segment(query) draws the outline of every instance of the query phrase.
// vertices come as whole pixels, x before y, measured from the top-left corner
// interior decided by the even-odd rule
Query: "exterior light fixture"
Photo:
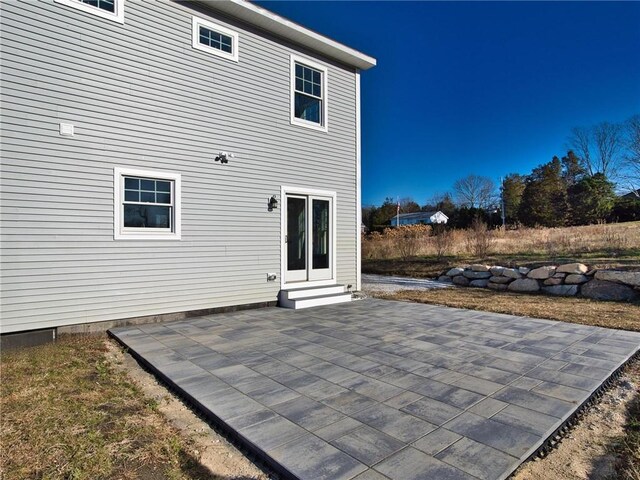
[[[231,158],[235,158],[235,155],[232,153],[231,153],[223,151],[219,152],[215,158],[215,161],[218,162],[218,160],[221,164],[225,164],[228,163],[228,159]]]
[[[268,211],[272,211],[275,209],[277,209],[278,202],[275,195],[274,195],[269,199],[268,204]]]

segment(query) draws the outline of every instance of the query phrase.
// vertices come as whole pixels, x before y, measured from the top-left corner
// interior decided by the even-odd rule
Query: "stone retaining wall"
[[[559,296],[580,296],[599,300],[632,301],[640,298],[640,272],[635,272],[612,270],[597,270],[580,263],[573,263],[557,266],[545,266],[533,269],[525,267],[509,268],[498,266],[490,266],[478,264],[450,269],[438,278],[439,281],[449,282],[459,286],[466,286],[480,288],[487,288],[498,291],[504,291],[534,293],[541,293]]]

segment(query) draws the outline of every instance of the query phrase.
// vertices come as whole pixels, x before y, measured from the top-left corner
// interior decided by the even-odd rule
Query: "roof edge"
[[[208,7],[249,23],[276,34],[281,37],[316,51],[322,54],[346,64],[365,70],[376,66],[376,59],[311,30],[246,0],[226,0],[222,1],[210,0],[200,0]]]

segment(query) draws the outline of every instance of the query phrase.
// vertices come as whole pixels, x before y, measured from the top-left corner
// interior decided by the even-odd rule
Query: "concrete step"
[[[352,299],[351,292],[346,292],[345,285],[331,285],[327,286],[301,288],[282,290],[279,295],[279,306],[285,308],[298,309],[348,302]]]
[[[346,290],[344,285],[327,285],[329,286],[308,287],[294,288],[280,291],[281,296],[289,300],[301,299],[305,298],[312,297],[345,293]]]

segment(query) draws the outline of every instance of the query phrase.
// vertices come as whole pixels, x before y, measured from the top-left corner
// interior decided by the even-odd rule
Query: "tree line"
[[[528,174],[512,173],[506,176],[498,187],[491,178],[478,175],[469,175],[456,181],[452,187],[453,193],[447,192],[436,195],[422,206],[408,196],[398,201],[388,197],[380,206],[363,207],[363,221],[370,230],[379,230],[387,226],[400,208],[401,213],[440,210],[449,217],[448,227],[468,228],[475,219],[480,219],[492,227],[500,224],[553,227],[590,224],[605,221],[627,221],[640,220],[640,115],[635,115],[624,123],[616,124],[605,122],[589,127],[577,127],[572,129],[569,139],[569,149],[563,157],[554,156],[549,162],[535,168]],[[616,195],[616,190],[629,193],[620,196]]]

